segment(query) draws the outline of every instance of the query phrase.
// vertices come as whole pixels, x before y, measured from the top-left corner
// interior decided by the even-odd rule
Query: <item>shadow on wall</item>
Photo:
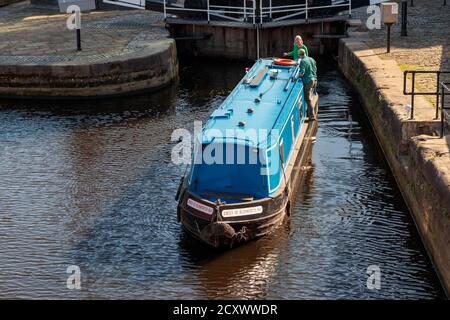
[[[0,0],[0,7],[6,6],[17,2],[21,1],[23,0]],[[47,0],[50,1],[52,0]]]

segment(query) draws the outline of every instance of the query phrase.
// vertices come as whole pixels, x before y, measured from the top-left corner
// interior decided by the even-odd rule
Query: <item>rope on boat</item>
[[[236,231],[233,237],[233,241],[234,240],[236,239],[239,242],[243,241],[247,241],[248,239],[247,230],[246,226],[243,226],[237,233]]]

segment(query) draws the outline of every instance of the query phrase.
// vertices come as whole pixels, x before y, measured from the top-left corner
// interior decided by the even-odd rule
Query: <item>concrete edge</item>
[[[448,214],[450,207],[450,188],[441,174],[441,168],[429,163],[424,157],[422,151],[424,147],[413,138],[422,134],[431,139],[429,135],[433,134],[439,121],[427,120],[429,121],[408,120],[408,112],[399,101],[402,95],[402,81],[394,77],[388,84],[385,80],[386,74],[394,73],[402,70],[385,70],[386,61],[379,59],[369,47],[363,41],[365,33],[350,33],[350,38],[341,39],[339,43],[339,67],[359,93],[365,110],[402,193],[409,207],[430,257],[436,267],[443,286],[448,296],[450,289],[450,224],[450,218]]]
[[[32,64],[20,65],[2,65],[0,71],[0,96],[7,97],[59,97],[63,98],[74,97],[91,97],[121,95],[137,91],[148,90],[164,87],[178,78],[178,62],[176,45],[174,39],[164,39],[139,51],[116,57],[109,61],[76,64],[72,63],[64,63],[45,65]]]

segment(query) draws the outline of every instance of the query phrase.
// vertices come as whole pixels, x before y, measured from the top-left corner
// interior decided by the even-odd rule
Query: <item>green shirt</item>
[[[300,75],[303,75],[302,80],[304,85],[305,84],[310,84],[313,80],[317,80],[317,70],[316,63],[314,59],[310,57],[306,57],[300,61]]]
[[[301,49],[305,50],[305,55],[308,56],[308,50],[306,46],[304,44],[300,47],[296,44],[298,43],[294,43],[294,46],[293,51],[289,52],[288,55],[292,57],[293,57],[294,60],[298,60],[299,58],[299,49]]]

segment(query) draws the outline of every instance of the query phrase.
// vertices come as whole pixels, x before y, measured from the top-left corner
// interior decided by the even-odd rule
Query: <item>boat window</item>
[[[265,169],[259,158],[259,152],[257,149],[229,144],[225,144],[221,146],[217,142],[216,147],[221,150],[216,153],[216,161],[212,163],[204,161],[194,165],[195,168],[192,173],[192,180],[193,182],[191,191],[204,196],[207,195],[210,201],[214,201],[218,198],[222,199],[227,198],[226,202],[232,202],[233,199],[241,201],[245,198],[260,198],[268,196],[267,176],[260,173]],[[243,149],[243,154],[238,150]]]

